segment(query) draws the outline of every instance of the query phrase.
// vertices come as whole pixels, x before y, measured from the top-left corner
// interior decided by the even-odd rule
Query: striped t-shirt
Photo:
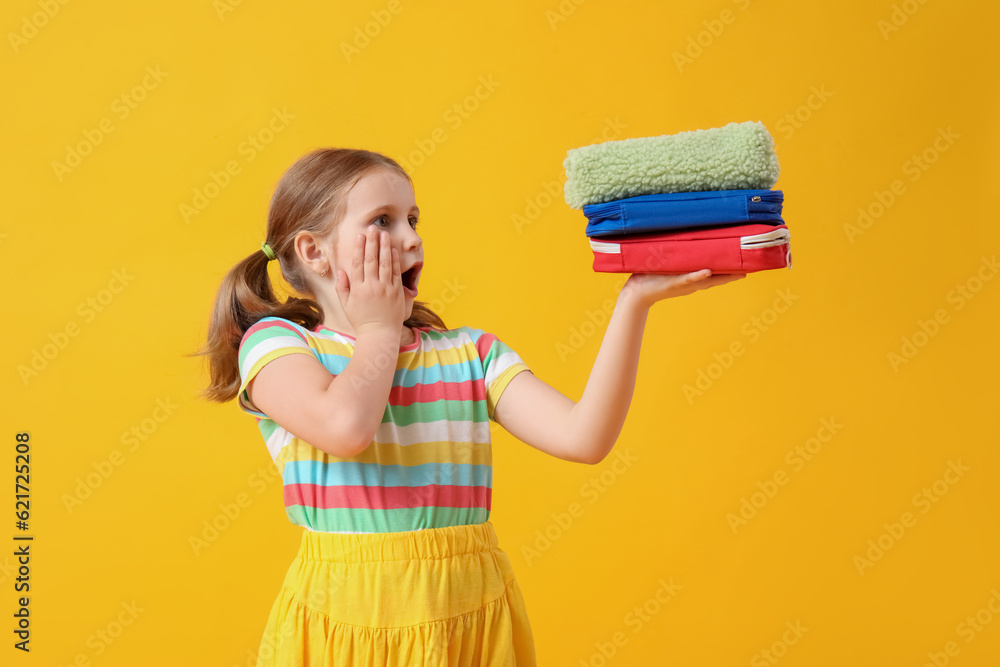
[[[388,403],[372,442],[362,453],[346,459],[333,456],[292,435],[251,403],[245,387],[266,363],[284,354],[313,354],[333,376],[345,370],[354,350],[355,338],[320,325],[311,330],[283,318],[265,317],[246,331],[239,348],[240,385],[238,407],[256,417],[259,429],[282,478],[286,513],[292,523],[313,531],[344,533],[394,532],[483,523],[490,517],[492,483],[492,456],[489,420],[494,418],[495,404],[511,379],[527,367],[520,357],[494,335],[467,326],[445,331],[424,327],[414,329],[418,337],[412,344],[400,347]]]

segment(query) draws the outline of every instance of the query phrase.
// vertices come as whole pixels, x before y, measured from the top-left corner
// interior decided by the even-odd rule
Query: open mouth
[[[417,262],[401,274],[402,285],[407,295],[414,297],[417,295],[417,287],[419,275],[422,269],[423,262]]]

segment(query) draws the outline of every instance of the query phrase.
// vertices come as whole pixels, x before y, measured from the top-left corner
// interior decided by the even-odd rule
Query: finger
[[[391,254],[392,254],[392,284],[395,286],[401,285],[401,265],[398,251],[393,247]]]
[[[702,280],[711,277],[712,273],[710,269],[703,269],[693,272],[689,273],[685,275],[685,282],[694,282]]]
[[[681,274],[660,274],[664,279],[668,281],[668,286],[672,285],[681,287],[688,286],[701,282],[710,276],[710,270],[705,269]],[[700,285],[695,286],[700,288]]]
[[[348,300],[350,292],[350,282],[347,274],[343,269],[338,269],[337,272],[335,284],[335,288],[342,305],[346,304]]]
[[[710,280],[706,280],[698,286],[708,287],[720,285],[738,280],[746,276],[746,274],[717,274],[712,276]]]
[[[379,266],[379,280],[383,283],[391,283],[392,277],[392,249],[390,248],[389,235],[387,232],[383,231],[380,234]]]
[[[366,236],[365,260],[364,281],[378,281],[378,231],[375,227],[370,227]]]
[[[351,274],[351,284],[360,284],[363,280],[365,244],[366,239],[364,233],[358,233],[356,240],[354,254],[352,259]]]

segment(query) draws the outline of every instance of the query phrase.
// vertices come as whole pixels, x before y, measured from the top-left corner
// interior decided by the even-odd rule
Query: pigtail
[[[268,257],[259,249],[234,266],[224,278],[218,291],[211,315],[206,345],[192,356],[207,356],[209,360],[210,384],[199,396],[209,401],[226,402],[236,397],[241,381],[238,365],[239,344],[247,330],[264,317],[273,316],[285,318],[311,328],[323,320],[316,301],[291,296],[282,304],[275,295],[268,271]]]
[[[404,323],[408,326],[424,327],[429,326],[441,330],[446,330],[448,329],[440,316],[435,313],[425,303],[414,301],[411,312],[411,317]]]

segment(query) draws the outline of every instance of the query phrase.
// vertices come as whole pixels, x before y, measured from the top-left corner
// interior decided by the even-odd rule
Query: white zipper
[[[787,244],[786,265],[791,268],[790,233],[787,228],[780,228],[769,232],[748,236],[740,237],[740,247],[749,249],[775,246]],[[600,242],[592,238],[588,240],[594,252],[610,254],[621,254],[621,247],[619,243]]]
[[[590,244],[593,251],[603,253],[620,254],[620,244],[596,241],[594,239],[590,239]]]
[[[779,228],[769,232],[748,236],[740,237],[740,248],[760,248],[780,245],[789,243],[790,239],[790,234],[788,229],[784,228]]]

